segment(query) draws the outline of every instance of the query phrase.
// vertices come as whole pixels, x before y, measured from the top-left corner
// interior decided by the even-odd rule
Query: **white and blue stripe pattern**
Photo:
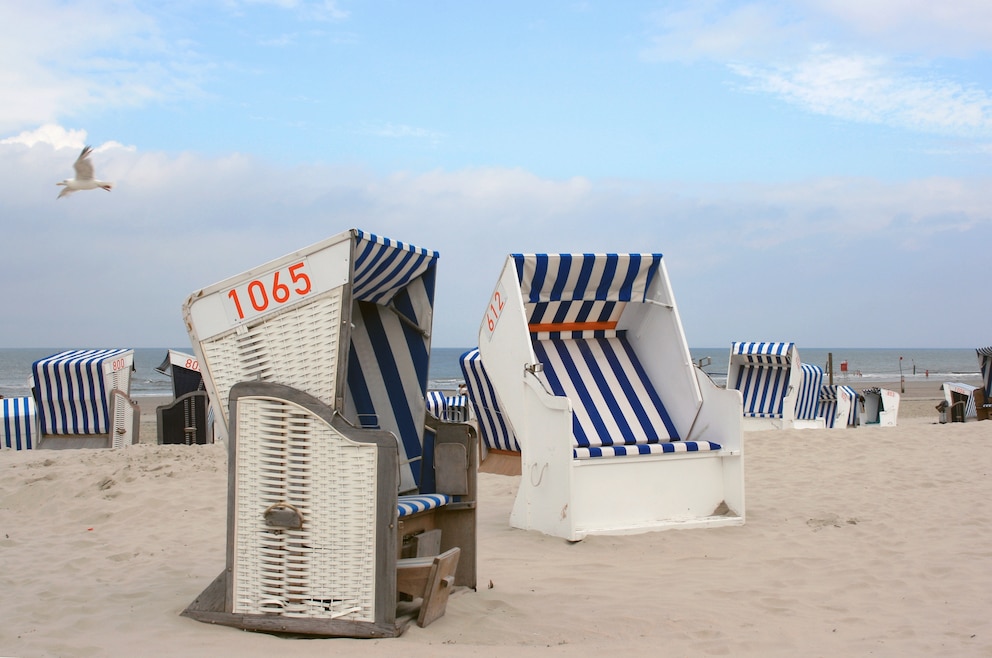
[[[836,416],[839,398],[845,394],[851,401],[851,406],[846,419],[846,427],[857,425],[858,413],[858,395],[855,389],[849,386],[837,385],[823,385],[820,394],[820,410],[824,418],[826,428],[836,428]]]
[[[444,506],[452,501],[452,497],[446,494],[417,494],[419,495],[399,496],[397,500],[398,517],[401,518],[415,514]]]
[[[759,418],[782,418],[785,395],[788,391],[791,374],[789,368],[761,365],[744,365],[739,369],[737,378],[734,384],[734,388],[742,393],[744,416]]]
[[[986,401],[987,404],[992,404],[992,346],[979,348],[976,351],[979,361]]]
[[[612,254],[512,254],[525,303],[534,304],[542,302],[571,301],[643,301],[648,287],[659,268],[662,254]]]
[[[475,348],[463,354],[460,358],[460,364],[468,391],[468,397],[477,421],[479,430],[484,443],[489,449],[516,452],[521,452],[508,418],[502,412],[494,388],[483,366],[479,350]]]
[[[437,253],[356,231],[357,236],[352,327],[349,351],[345,416],[360,426],[388,430],[398,437],[401,463],[401,492],[417,488],[421,480],[421,465],[431,332],[435,286]]]
[[[815,420],[818,416],[820,394],[824,373],[821,367],[810,364],[801,364],[802,377],[796,402],[795,418],[799,420]]]
[[[29,397],[17,397],[0,399],[0,429],[2,433],[0,437],[0,449],[23,450],[35,449],[38,439],[36,425],[37,418],[36,409],[33,399]]]
[[[35,362],[32,367],[36,398],[39,410],[40,428],[42,435],[107,434],[110,430],[109,394],[103,372],[103,363],[129,353],[131,349],[92,349],[66,351]]]
[[[788,342],[734,342],[732,348],[732,355],[743,356],[747,363],[779,365],[790,365],[794,343]]]
[[[576,449],[620,445],[649,444],[680,440],[677,429],[629,344],[621,335],[613,338],[595,338],[583,340],[561,340],[533,341],[537,358],[544,366],[543,375],[553,394],[571,399],[573,408],[573,442]]]
[[[577,459],[586,459],[600,457],[616,457],[623,456],[697,452],[716,451],[722,448],[721,444],[705,441],[677,441],[672,442],[645,444],[577,448],[573,448],[573,457]]]
[[[439,255],[437,251],[431,251],[355,229],[356,236],[353,287],[354,300],[371,302],[377,304],[388,304],[399,291],[412,281],[434,267]]]

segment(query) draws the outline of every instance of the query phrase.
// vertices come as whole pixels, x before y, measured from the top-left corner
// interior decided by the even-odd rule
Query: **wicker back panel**
[[[266,315],[257,323],[243,326],[241,330],[220,335],[200,342],[218,398],[215,407],[221,409],[226,423],[230,388],[236,383],[246,381],[267,381],[280,383],[306,391],[333,408],[337,384],[339,345],[342,328],[342,307],[343,287],[338,287],[318,297],[280,313]]]
[[[348,440],[320,417],[295,403],[273,398],[248,397],[237,400],[235,537],[233,573],[233,612],[374,622],[376,588],[375,584],[377,484],[376,480],[377,446]],[[263,514],[273,505],[293,506],[303,519],[301,529],[269,526]]]

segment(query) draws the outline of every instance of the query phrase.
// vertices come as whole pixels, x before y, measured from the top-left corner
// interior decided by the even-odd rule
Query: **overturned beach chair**
[[[520,447],[513,432],[510,422],[501,409],[491,381],[485,371],[478,348],[474,348],[461,355],[460,364],[466,386],[471,413],[479,432],[483,453],[480,459],[480,470],[506,475],[520,475]]]
[[[90,349],[65,351],[34,362],[32,366],[33,394],[37,408],[40,448],[120,448],[139,442],[140,410],[138,404],[129,397],[131,373],[133,369],[133,349],[116,349]]]
[[[900,400],[900,394],[895,391],[878,387],[872,387],[863,391],[863,409],[860,420],[863,425],[896,426],[897,422]]]
[[[982,383],[981,390],[976,393],[976,418],[979,420],[987,420],[992,419],[992,346],[976,349],[982,378]]]
[[[212,415],[198,360],[195,356],[170,349],[165,359],[155,370],[171,377],[174,399],[171,403],[156,407],[158,444],[202,445],[213,442]]]
[[[790,342],[734,342],[731,347],[726,388],[740,391],[743,399],[744,431],[772,429],[818,429],[826,427],[819,409],[819,402],[824,370],[818,366],[801,363],[796,345]]]
[[[39,432],[36,405],[31,397],[0,398],[0,450],[30,450],[36,448],[39,438]]]
[[[716,388],[706,375],[693,366],[661,254],[514,254],[508,257],[497,282],[479,331],[479,354],[501,409],[510,422],[521,450],[522,478],[509,523],[515,527],[536,530],[575,541],[591,534],[625,534],[664,529],[743,524],[744,496],[740,394]]]
[[[217,414],[229,434],[229,502],[228,567],[184,613],[193,618],[242,628],[326,636],[382,637],[399,635],[408,620],[399,612],[399,592],[421,599],[421,625],[443,615],[447,589],[476,586],[476,433],[470,424],[430,421],[425,410],[437,253],[353,229],[192,294],[183,310],[210,400],[224,401]],[[329,456],[328,474],[303,475],[286,486],[274,483],[251,489],[245,483],[270,478],[274,463],[289,471],[306,470],[324,448],[373,455],[354,467]],[[308,509],[298,515],[303,529],[318,533],[304,540],[307,553],[321,554],[302,583],[296,563],[301,544],[270,545],[269,534],[295,522],[293,509]],[[325,478],[339,480],[357,468],[366,480],[352,494],[326,489]],[[341,545],[362,545],[363,559],[354,563]],[[346,605],[359,581],[366,602]],[[255,569],[266,569],[264,588],[250,580]],[[347,566],[357,572],[342,581],[336,573]],[[372,529],[352,525],[351,515],[372,524]],[[359,498],[352,509],[337,497]],[[251,519],[236,521],[244,508]]]
[[[945,411],[948,422],[965,422],[969,419],[977,419],[976,396],[976,391],[981,391],[980,387],[960,382],[944,382],[941,387],[944,393]]]
[[[820,412],[827,429],[844,429],[857,426],[859,421],[859,398],[855,389],[849,386],[839,385],[822,385],[819,402]]]

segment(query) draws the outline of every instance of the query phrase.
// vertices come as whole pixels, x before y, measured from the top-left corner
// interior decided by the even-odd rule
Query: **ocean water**
[[[870,386],[872,381],[897,381],[901,374],[908,381],[932,380],[936,382],[964,380],[972,383],[980,376],[978,360],[974,349],[935,349],[799,348],[802,362],[818,365],[827,370],[828,353],[833,355],[834,383],[858,382]],[[11,397],[29,395],[31,366],[34,361],[60,352],[64,348],[0,348],[0,395]],[[171,378],[154,370],[167,355],[168,348],[135,348],[135,371],[132,376],[132,396],[172,396]],[[463,379],[458,358],[470,348],[434,348],[430,357],[429,389],[454,390]],[[720,348],[691,348],[693,361],[707,363],[703,369],[720,386],[725,385],[730,345]],[[841,363],[847,361],[847,372],[841,372]],[[190,347],[178,347],[179,351],[191,353]]]

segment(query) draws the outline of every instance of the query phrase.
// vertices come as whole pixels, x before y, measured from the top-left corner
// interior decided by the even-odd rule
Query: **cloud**
[[[692,344],[722,345],[736,339],[775,335],[812,345],[858,344],[835,328],[837,309],[851,309],[884,288],[906,342],[865,339],[861,344],[946,345],[946,318],[918,314],[919,300],[938,296],[963,329],[954,339],[979,343],[986,323],[966,286],[944,288],[957,271],[981,269],[992,233],[992,181],[933,178],[894,183],[862,178],[827,178],[776,184],[716,184],[543,178],[521,169],[483,168],[384,175],[353,167],[324,165],[274,166],[249,155],[235,153],[214,157],[110,148],[96,163],[101,177],[117,183],[112,193],[82,192],[56,202],[56,182],[70,172],[66,152],[40,140],[34,143],[0,142],[0,214],[8,219],[0,249],[0,279],[25,283],[7,288],[0,345],[182,345],[186,338],[180,305],[193,291],[353,227],[440,251],[435,341],[438,346],[473,345],[483,306],[507,254],[515,252],[656,251],[664,252]]]
[[[643,53],[646,60],[719,62],[745,82],[742,89],[769,94],[810,112],[856,122],[882,124],[919,132],[973,138],[992,137],[992,94],[979,83],[943,77],[941,58],[987,58],[992,44],[992,4],[975,1],[931,3],[924,0],[865,2],[850,0],[809,0],[803,3],[753,2],[741,5],[717,1],[676,4],[654,15],[655,31]]]

